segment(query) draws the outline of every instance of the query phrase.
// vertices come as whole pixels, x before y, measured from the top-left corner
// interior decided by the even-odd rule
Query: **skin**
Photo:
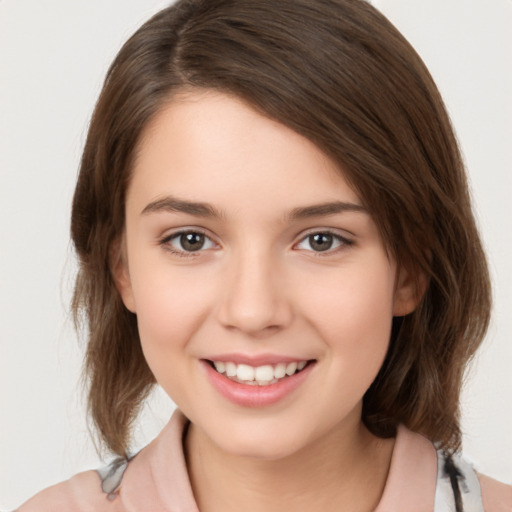
[[[177,94],[144,130],[126,200],[126,228],[114,277],[126,307],[137,315],[143,352],[158,382],[191,421],[185,445],[192,486],[201,511],[281,511],[284,504],[294,510],[373,510],[381,497],[390,463],[394,440],[380,440],[371,435],[361,421],[362,398],[381,367],[388,347],[392,316],[410,313],[417,303],[412,280],[387,253],[376,225],[344,178],[341,170],[308,140],[283,125],[261,115],[240,100],[220,93],[188,91]],[[264,407],[243,407],[229,401],[210,384],[201,361],[229,352],[250,356],[269,354],[315,361],[307,380],[278,403]],[[178,212],[170,208],[170,198],[209,204],[219,216],[203,216],[200,211]],[[348,210],[293,216],[298,208],[340,201],[352,205]],[[201,250],[187,252],[178,233],[183,230],[207,235]],[[320,252],[310,235],[332,232],[332,247]]]

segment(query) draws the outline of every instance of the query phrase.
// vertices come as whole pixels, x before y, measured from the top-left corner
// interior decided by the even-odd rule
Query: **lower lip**
[[[215,389],[223,396],[234,404],[245,407],[263,407],[272,405],[282,400],[296,389],[307,379],[315,365],[314,363],[310,363],[301,371],[291,376],[282,379],[277,383],[264,386],[241,384],[232,380],[216,371],[209,362],[202,360],[201,362],[206,370],[209,380]]]

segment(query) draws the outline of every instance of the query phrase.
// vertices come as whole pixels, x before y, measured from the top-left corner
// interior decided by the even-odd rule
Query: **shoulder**
[[[446,502],[460,501],[464,511],[473,512],[512,512],[512,487],[479,473],[459,454],[448,455],[438,449],[438,469],[436,491],[436,510],[446,510]]]
[[[512,486],[500,482],[484,475],[478,474],[478,478],[481,486],[482,496],[485,512],[512,512]]]
[[[380,507],[376,511],[426,511],[443,512],[459,510],[466,512],[512,512],[512,487],[480,474],[459,453],[447,454],[423,435],[411,431],[401,425],[398,430],[387,483]]]
[[[80,473],[69,480],[42,491],[19,508],[16,512],[121,512],[137,510],[165,510],[170,500],[180,510],[197,511],[188,476],[182,442],[184,431],[189,422],[178,409],[161,433],[147,446],[129,459],[118,458],[102,469]]]
[[[78,474],[68,480],[48,488],[37,494],[20,507],[16,512],[104,512],[102,511],[115,512],[120,511],[117,500],[110,499],[108,494],[102,490],[102,481],[97,471],[88,471]]]

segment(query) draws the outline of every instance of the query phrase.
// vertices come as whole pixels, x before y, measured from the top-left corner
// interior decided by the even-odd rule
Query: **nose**
[[[257,251],[246,251],[229,262],[226,274],[225,286],[222,294],[223,298],[218,310],[218,317],[221,324],[226,328],[238,330],[253,337],[263,337],[283,329],[289,325],[292,319],[292,308],[287,296],[287,291],[282,273],[271,256],[263,254]]]

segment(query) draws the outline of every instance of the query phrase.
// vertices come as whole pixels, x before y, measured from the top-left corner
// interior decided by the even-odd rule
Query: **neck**
[[[331,511],[373,511],[378,504],[386,482],[394,441],[375,438],[359,420],[353,425],[340,425],[303,449],[286,457],[273,460],[266,460],[242,457],[222,451],[199,429],[191,424],[186,440],[187,464],[194,494],[201,512],[231,512],[243,510],[247,512],[267,512],[282,511],[284,506],[297,512],[314,510]]]

